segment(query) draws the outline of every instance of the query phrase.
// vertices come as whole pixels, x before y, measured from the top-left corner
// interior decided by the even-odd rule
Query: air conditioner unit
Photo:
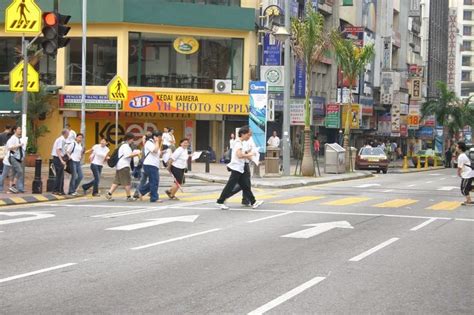
[[[214,93],[217,93],[228,94],[232,93],[232,80],[228,80],[216,79],[214,81],[213,79],[214,85]]]

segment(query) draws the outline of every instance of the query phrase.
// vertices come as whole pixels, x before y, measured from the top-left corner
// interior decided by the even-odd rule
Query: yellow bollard
[[[428,167],[428,159],[429,158],[425,157],[425,161],[424,168],[427,169]]]
[[[403,165],[403,169],[408,169],[408,160],[407,156],[404,156]]]
[[[419,169],[421,169],[421,160],[419,156],[417,159],[417,164],[416,168]]]

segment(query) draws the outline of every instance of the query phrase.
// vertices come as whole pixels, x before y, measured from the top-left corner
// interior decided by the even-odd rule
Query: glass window
[[[463,16],[464,20],[469,21],[473,20],[472,19],[472,11],[468,11],[466,9],[463,13]]]
[[[470,36],[472,34],[472,30],[471,26],[463,26],[463,35]]]
[[[233,79],[233,89],[242,90],[243,86],[243,39],[232,39],[204,37],[184,37],[144,33],[129,33],[129,86],[135,86],[207,89],[213,89],[213,79]],[[174,47],[175,41],[181,39],[196,40],[199,44],[196,52],[189,54],[180,53]]]
[[[463,47],[462,47],[464,51],[470,51],[471,49],[471,41],[463,41]]]
[[[471,57],[469,56],[462,56],[462,66],[471,66]]]
[[[103,86],[107,85],[112,78],[116,75],[117,69],[117,38],[87,38],[86,67],[86,81],[87,85]],[[81,85],[82,57],[82,38],[72,38],[70,43],[68,46],[66,56],[66,85]]]
[[[9,85],[9,73],[21,59],[21,53],[22,49],[21,44],[21,38],[4,37],[0,39],[0,85]],[[33,58],[33,52],[38,50],[38,43],[34,43],[29,52],[30,62],[40,74],[40,81],[45,84],[52,85],[56,84],[56,60],[52,57],[40,54]],[[28,38],[26,39],[32,40],[32,38]]]
[[[471,81],[471,72],[469,71],[462,71],[462,81]]]

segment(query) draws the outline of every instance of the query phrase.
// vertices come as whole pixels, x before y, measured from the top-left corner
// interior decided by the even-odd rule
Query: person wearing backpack
[[[159,172],[160,160],[162,141],[162,132],[158,131],[153,131],[153,138],[145,142],[144,150],[145,156],[143,160],[143,166],[144,172],[148,177],[148,182],[143,186],[139,186],[139,192],[140,196],[145,196],[148,192],[150,195],[150,202],[163,202],[159,198],[158,190],[159,184]]]
[[[81,162],[84,151],[82,142],[83,138],[83,134],[80,133],[76,135],[76,139],[69,145],[67,151],[71,161],[67,162],[70,163],[71,169],[71,176],[68,195],[77,196],[78,194],[76,191],[79,185],[83,178],[83,174],[81,166]]]
[[[24,193],[24,166],[23,164],[25,155],[26,143],[23,143],[21,139],[22,133],[21,127],[12,127],[13,134],[7,142],[6,145],[8,152],[9,158],[9,162],[11,166],[12,172],[12,183],[9,189],[10,192],[15,193]]]
[[[131,146],[134,140],[134,134],[129,132],[125,134],[124,138],[124,142],[113,152],[112,157],[108,161],[108,165],[111,167],[116,167],[116,172],[114,180],[112,185],[106,195],[106,199],[111,201],[113,200],[112,195],[116,189],[120,186],[124,186],[125,191],[127,196],[126,201],[132,201],[136,200],[131,196],[131,162],[134,157],[139,156],[140,152],[139,150],[132,150]]]

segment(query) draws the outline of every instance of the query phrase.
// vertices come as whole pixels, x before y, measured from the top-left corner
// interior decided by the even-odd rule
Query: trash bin
[[[275,176],[276,175],[280,175],[279,170],[279,161],[280,149],[277,147],[267,147],[267,150],[265,160],[265,175]]]
[[[345,172],[345,149],[336,143],[329,144],[325,143],[325,164],[324,169],[325,173],[335,173],[337,174]]]

